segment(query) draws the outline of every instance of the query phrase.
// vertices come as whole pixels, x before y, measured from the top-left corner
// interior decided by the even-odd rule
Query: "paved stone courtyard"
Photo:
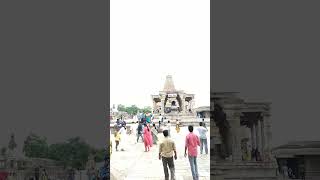
[[[117,180],[139,180],[143,179],[152,180],[157,180],[164,179],[164,174],[163,170],[162,161],[158,159],[158,144],[152,147],[149,152],[144,152],[144,146],[142,142],[136,143],[136,135],[130,135],[129,137],[130,141],[128,147],[131,147],[126,151],[115,151],[115,145],[113,148],[113,152],[111,158],[111,173],[115,176]],[[176,180],[192,180],[192,177],[189,162],[187,157],[184,157],[184,145],[185,137],[188,132],[187,127],[182,127],[179,133],[176,132],[175,127],[171,127],[171,138],[175,141],[177,149],[178,158],[175,162]],[[210,154],[204,154],[198,156],[198,162],[199,180],[210,180]],[[163,135],[161,132],[158,136],[160,142],[163,138]],[[114,145],[114,140],[112,136],[111,138]],[[200,147],[199,149],[199,155],[200,153]],[[208,148],[210,151],[210,146]]]

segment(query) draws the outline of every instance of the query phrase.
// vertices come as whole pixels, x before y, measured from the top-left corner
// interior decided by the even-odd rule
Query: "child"
[[[118,150],[118,146],[121,139],[119,131],[116,131],[114,135],[115,136],[116,150],[117,152]]]
[[[178,134],[180,131],[180,123],[178,119],[176,121],[176,130]]]

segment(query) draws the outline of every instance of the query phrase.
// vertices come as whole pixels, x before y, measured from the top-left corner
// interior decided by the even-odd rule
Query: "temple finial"
[[[165,82],[163,91],[168,92],[172,92],[176,91],[172,78],[172,77],[171,75],[167,75],[166,77],[166,81]]]

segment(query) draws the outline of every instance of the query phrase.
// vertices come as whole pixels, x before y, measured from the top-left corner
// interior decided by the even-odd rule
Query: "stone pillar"
[[[180,95],[181,99],[181,108],[180,106],[181,110],[181,113],[184,113],[185,111],[185,99],[183,95]]]
[[[262,140],[261,133],[261,122],[258,118],[256,127],[257,139],[257,148],[260,153],[262,152],[262,146],[261,143],[262,145],[261,141],[262,143],[261,138]]]
[[[264,128],[265,138],[264,151],[265,155],[264,153],[264,159],[267,161],[271,161],[271,156],[272,158],[271,151],[271,140],[272,136],[271,129],[270,114],[269,113],[265,113],[263,116]]]
[[[257,145],[256,144],[256,132],[255,123],[253,123],[251,128],[251,132],[252,146],[253,149],[256,149]]]
[[[265,141],[266,143],[265,139],[265,135],[264,122],[262,118],[261,123],[261,153],[263,161],[265,158]]]
[[[163,117],[164,113],[164,107],[165,109],[164,99],[162,97],[161,102],[161,111],[160,111]]]
[[[231,109],[227,114],[227,119],[229,122],[231,127],[230,131],[231,131],[230,137],[230,141],[232,149],[231,148],[232,154],[232,159],[234,162],[238,162],[242,161],[241,146],[241,138],[242,138],[240,134],[240,113],[235,110]]]
[[[153,109],[156,113],[157,107],[156,103],[154,99],[152,99],[153,103]]]

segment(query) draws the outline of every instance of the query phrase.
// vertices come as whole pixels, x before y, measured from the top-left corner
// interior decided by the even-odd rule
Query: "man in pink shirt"
[[[190,133],[186,136],[185,147],[185,158],[187,155],[187,149],[188,151],[188,156],[190,164],[192,174],[193,178],[193,180],[198,180],[199,178],[197,163],[197,153],[198,155],[197,149],[199,145],[200,147],[200,141],[199,137],[195,134],[193,132],[193,126],[189,125],[191,126],[188,126],[188,129]]]

